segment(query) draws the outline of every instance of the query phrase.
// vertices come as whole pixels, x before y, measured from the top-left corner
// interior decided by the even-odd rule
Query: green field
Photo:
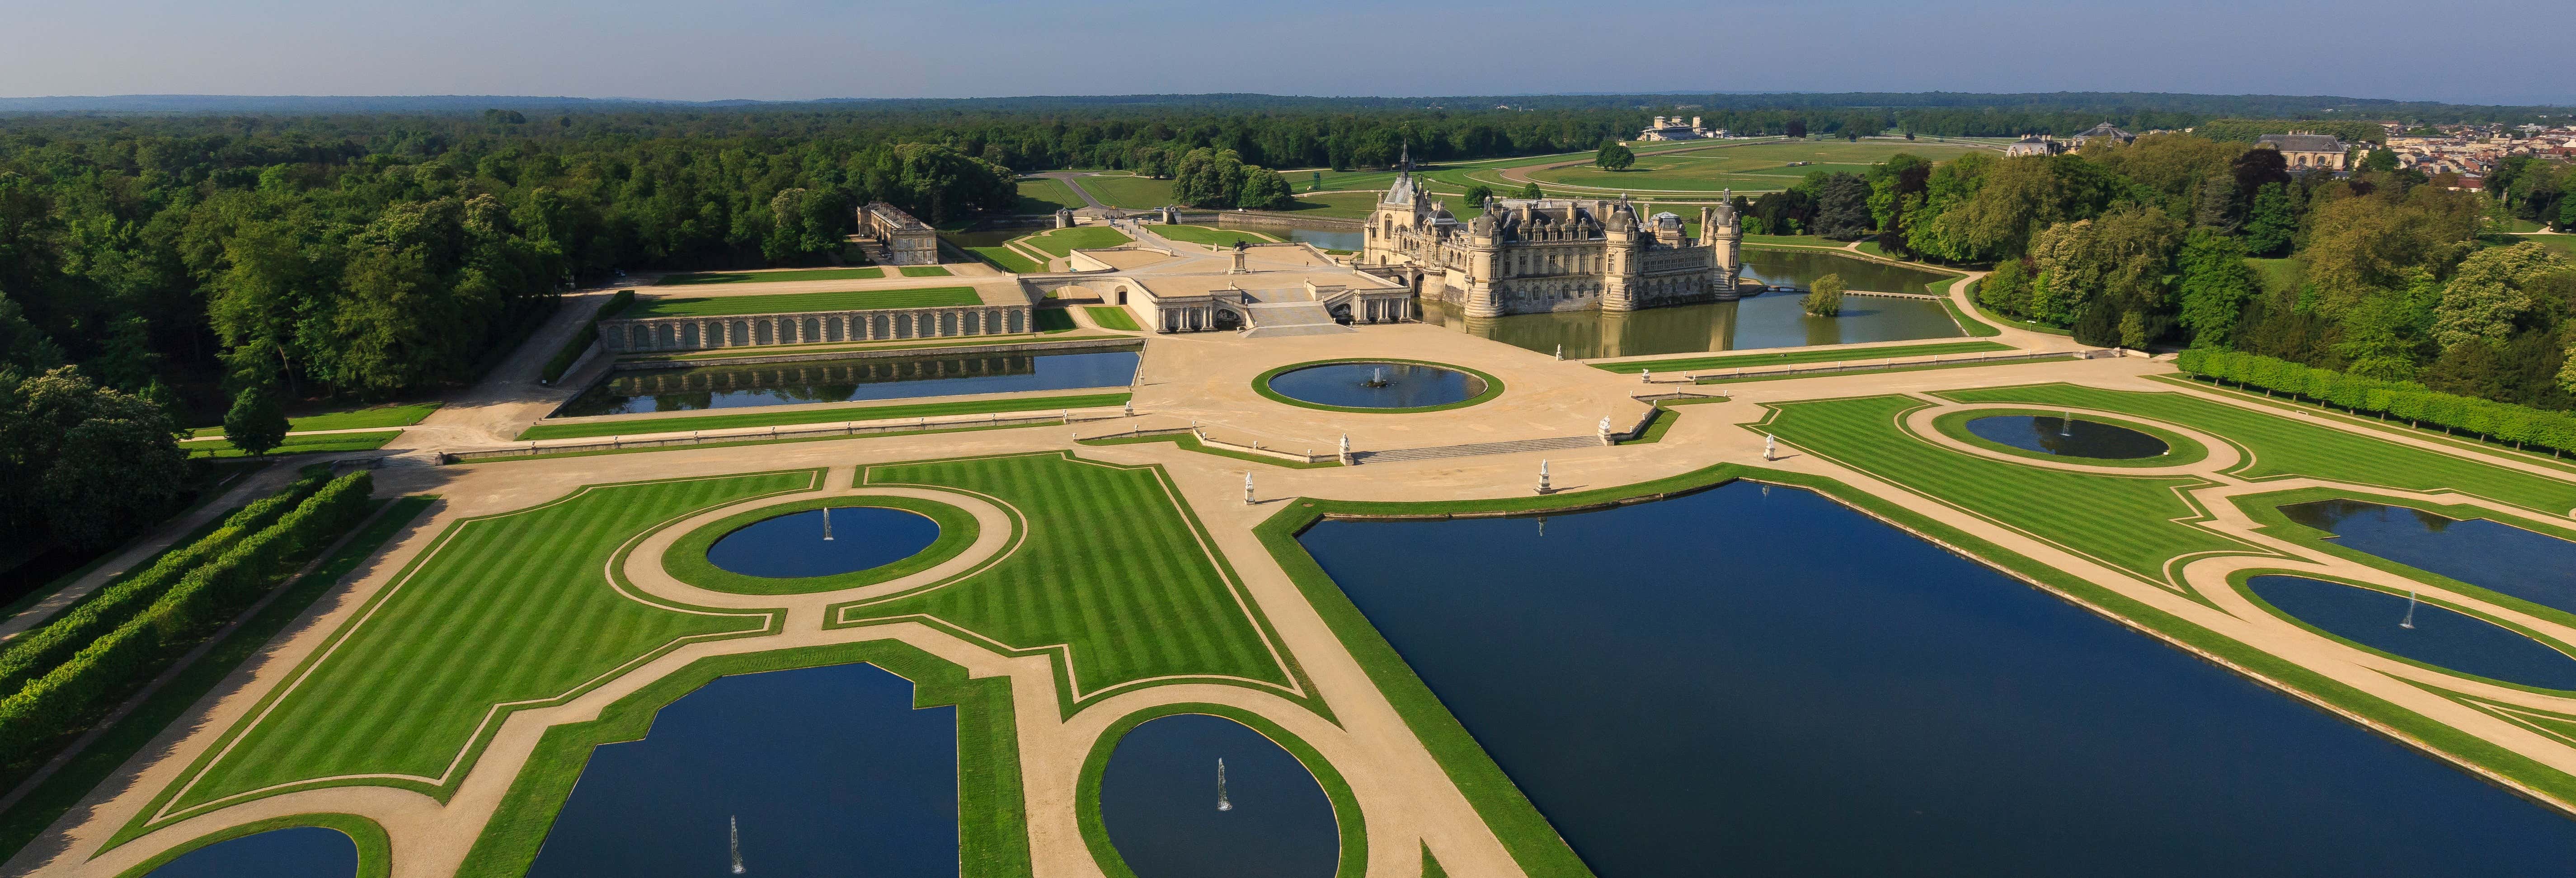
[[[402,434],[401,429],[352,433],[329,433],[286,436],[282,445],[266,452],[271,455],[358,451],[379,449]],[[212,458],[246,457],[245,453],[222,437],[181,441],[178,446],[191,457]]]
[[[1329,193],[1297,196],[1295,205],[1285,212],[1331,218],[1365,218],[1375,209],[1381,194],[1373,192],[1354,192],[1350,193]]]
[[[1127,402],[1129,394],[1122,392],[1058,396],[890,405],[861,405],[807,410],[563,424],[538,424],[525,430],[515,438],[525,441],[778,426],[837,423],[864,420],[940,417],[958,415],[1114,406]]]
[[[952,276],[952,272],[947,268],[940,266],[906,266],[899,269],[901,276],[906,277],[939,277]]]
[[[1105,205],[1125,209],[1148,210],[1174,204],[1173,181],[1136,176],[1087,176],[1079,179],[1078,186]]]
[[[394,786],[443,798],[453,790],[498,725],[486,720],[522,707],[556,703],[686,642],[775,632],[780,620],[772,613],[695,611],[648,601],[605,580],[602,573],[634,535],[710,506],[820,486],[822,470],[794,471],[593,486],[541,506],[456,522],[330,639],[331,645],[289,672],[294,682],[265,696],[251,721],[234,725],[126,828],[123,837],[200,810],[292,789],[357,784]]]
[[[375,406],[289,418],[289,431],[310,431],[409,426],[418,423],[439,407],[440,403],[428,403]],[[224,427],[214,426],[193,429],[190,434],[192,438],[210,438],[224,436]]]
[[[1220,229],[1191,225],[1161,225],[1153,228],[1154,232],[1172,240],[1219,247],[1230,247],[1239,242],[1249,244],[1277,243],[1279,239],[1262,233],[1248,231]]]
[[[1025,178],[1017,182],[1019,200],[1015,212],[1022,214],[1051,214],[1060,209],[1082,209],[1088,205],[1065,181],[1052,178]]]
[[[656,285],[689,285],[868,279],[876,279],[884,276],[882,267],[813,269],[748,272],[700,273],[675,274],[663,277]]]
[[[1533,172],[1530,177],[1544,184],[1590,187],[1613,191],[1686,191],[1715,193],[1729,188],[1748,193],[1784,189],[1815,171],[1865,172],[1869,166],[1901,152],[1939,161],[1954,158],[1974,148],[1957,144],[1867,140],[1855,142],[1836,141],[1763,142],[1657,154],[1641,154],[1632,168],[1617,172],[1603,171],[1586,165]],[[1800,161],[1812,163],[1804,166],[1789,166]]]
[[[997,244],[971,246],[962,242],[967,239],[959,238],[948,238],[948,243],[982,260],[988,264],[1002,271],[1018,274],[1044,273],[1048,268],[1027,256],[1008,247]]]
[[[1130,243],[1133,239],[1108,226],[1076,226],[1019,238],[1018,242],[1056,257],[1068,256],[1073,250],[1105,248]]]
[[[1695,357],[1593,364],[1595,368],[1617,373],[1637,374],[1649,369],[1660,371],[1713,369],[1718,368],[1749,368],[1842,361],[1862,362],[1901,357],[1916,357],[2015,350],[2011,346],[1993,342],[1952,342],[1859,349],[1805,350],[1787,352]]]
[[[1085,311],[1094,324],[1104,329],[1126,331],[1140,331],[1144,328],[1136,322],[1130,312],[1124,306],[1086,306]]]
[[[894,308],[974,306],[983,302],[972,287],[948,287],[716,297],[662,298],[640,300],[622,317],[637,318],[662,317],[707,317]]]
[[[1225,566],[1163,472],[1158,467],[1130,467],[1075,459],[1068,451],[872,466],[861,473],[865,485],[916,485],[967,490],[1015,511],[1024,519],[1025,542],[1017,551],[958,582],[834,608],[826,626],[842,627],[925,617],[993,639],[1010,652],[1051,655],[1071,687],[1058,691],[1066,714],[1108,693],[1150,682],[1220,682],[1262,688],[1320,709],[1229,566]]]

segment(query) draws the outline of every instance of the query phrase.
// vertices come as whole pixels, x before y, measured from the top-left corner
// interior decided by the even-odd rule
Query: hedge
[[[2176,364],[2187,373],[2336,405],[2355,412],[2404,419],[2417,426],[2434,426],[2477,434],[2488,439],[2547,449],[2557,453],[2576,448],[2576,415],[2439,392],[2415,383],[2377,380],[2241,352],[2194,349],[2181,352]]]
[[[154,565],[107,588],[0,650],[0,693],[15,693],[44,671],[62,663],[80,649],[129,620],[163,596],[190,571],[214,559],[244,537],[265,528],[323,486],[323,477],[305,478],[276,493],[249,504],[229,517],[222,527],[191,544],[163,555]]]
[[[139,684],[238,613],[364,515],[373,488],[370,473],[361,471],[332,481],[266,527],[230,545],[215,558],[190,570],[145,610],[89,644],[72,657],[0,702],[0,765],[23,761],[56,737],[73,730],[103,700]]]
[[[598,325],[600,321],[614,315],[632,303],[634,296],[633,289],[621,289],[596,310],[591,320],[561,349],[545,365],[541,374],[541,382],[549,384],[557,381],[599,338]]]

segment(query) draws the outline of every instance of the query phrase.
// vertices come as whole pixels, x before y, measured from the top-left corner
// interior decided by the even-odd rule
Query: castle
[[[1736,299],[1742,227],[1730,206],[1702,207],[1698,239],[1686,238],[1683,219],[1669,212],[1643,218],[1628,200],[1496,199],[1463,223],[1423,192],[1406,163],[1368,220],[1361,266],[1408,266],[1422,272],[1422,295],[1457,305],[1467,317],[1582,310],[1625,311],[1671,305]]]

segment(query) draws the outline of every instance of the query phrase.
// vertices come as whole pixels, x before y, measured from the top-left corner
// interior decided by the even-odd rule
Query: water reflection
[[[2136,459],[2160,456],[2170,450],[2164,441],[2147,433],[2105,423],[2054,416],[1997,415],[1971,419],[1964,425],[1971,434],[1990,441],[2020,449],[2053,455],[2099,459]]]
[[[1828,274],[1839,274],[1849,290],[1919,294],[1933,294],[1932,284],[1949,281],[1952,275],[1818,251],[1761,249],[1747,249],[1742,252],[1742,275],[1774,285],[1791,285],[1804,289],[1815,280]]]
[[[2443,875],[2564,874],[2576,822],[1804,490],[1737,484],[1686,497],[1592,513],[1533,519],[1320,523],[1299,540],[1600,877],[1692,875]]]
[[[894,563],[917,554],[937,540],[941,529],[930,517],[904,510],[869,505],[810,510],[776,516],[741,527],[716,540],[705,553],[708,561],[720,569],[748,576],[775,578],[803,578],[854,572]]]
[[[562,406],[557,417],[712,409],[1024,391],[1126,386],[1132,382],[1140,357],[1133,350],[1058,354],[873,358],[660,370],[615,371]]]
[[[2249,578],[2247,588],[2279,610],[2327,632],[2363,645],[2432,665],[2499,680],[2550,689],[2576,690],[2576,659],[2541,642],[2488,621],[2402,595],[2297,576],[2273,575]]]
[[[1101,779],[1100,804],[1103,826],[1117,852],[1139,878],[1331,878],[1339,861],[1339,839],[1331,802],[1300,761],[1258,732],[1227,718],[1198,714],[1183,714],[1152,719],[1138,725],[1117,742]]]
[[[355,844],[346,834],[332,829],[306,826],[272,830],[208,845],[180,856],[148,873],[147,878],[352,878],[360,865]]]
[[[1534,351],[1553,353],[1560,344],[1568,358],[1608,357],[1956,337],[1965,334],[1937,300],[1850,296],[1836,318],[1806,315],[1800,294],[1766,293],[1737,301],[1666,307],[1627,312],[1588,310],[1467,319],[1452,305],[1425,299],[1423,321]]]
[[[1406,408],[1442,405],[1463,401],[1485,391],[1485,381],[1455,370],[1413,364],[1360,362],[1328,364],[1289,371],[1269,379],[1269,388],[1292,399],[1323,405],[1360,408]]]
[[[2333,539],[2349,548],[2545,606],[2576,613],[2576,543],[2488,519],[2456,520],[2422,510],[2354,500],[2337,499],[2279,507],[2291,520],[2335,534]]]

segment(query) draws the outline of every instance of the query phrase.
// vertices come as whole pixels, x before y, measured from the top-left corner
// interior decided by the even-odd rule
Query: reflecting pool
[[[2054,416],[1998,415],[1970,419],[1964,426],[1971,434],[1989,441],[2029,451],[2061,456],[2114,460],[2156,457],[2166,453],[2170,448],[2163,440],[2143,432],[2100,422]]]
[[[707,551],[707,560],[720,569],[748,576],[779,578],[816,577],[859,571],[893,563],[917,554],[937,540],[941,529],[930,517],[904,510],[872,506],[852,506],[794,512],[758,521],[735,530],[716,540]]]
[[[1274,376],[1267,383],[1272,390],[1290,398],[1320,405],[1361,408],[1407,408],[1443,405],[1463,401],[1485,392],[1485,381],[1461,371],[1407,363],[1354,362],[1321,365],[1294,370]]]
[[[1430,299],[1423,300],[1422,321],[1538,352],[1553,353],[1560,344],[1570,359],[1957,337],[1965,334],[1937,300],[1867,296],[1847,296],[1838,317],[1816,317],[1803,312],[1803,293],[1770,292],[1735,301],[1655,308],[1632,312],[1574,311],[1467,319],[1453,306]]]
[[[1774,285],[1788,285],[1803,289],[1827,274],[1840,274],[1848,290],[1919,294],[1934,294],[1932,284],[1945,282],[1958,276],[1819,251],[1746,248],[1741,252],[1741,272],[1743,276]]]
[[[2576,543],[2488,519],[2457,520],[2415,509],[2354,500],[2337,499],[2279,507],[2291,520],[2335,534],[2332,539],[2352,549],[2557,609],[2576,612]]]
[[[1331,803],[1314,778],[1296,758],[1258,732],[1227,718],[1198,714],[1184,714],[1151,719],[1132,728],[1115,746],[1101,780],[1100,803],[1103,826],[1120,855],[1139,878],[1196,878],[1221,875],[1239,878],[1332,878],[1338,864],[1339,838]]]
[[[350,878],[358,873],[358,849],[350,837],[334,829],[305,826],[272,830],[212,844],[186,853],[151,871],[146,878]]]
[[[1321,249],[1358,252],[1365,246],[1364,232],[1324,229],[1292,228],[1284,230],[1264,229],[1270,233],[1284,236],[1288,241],[1309,243]]]
[[[956,876],[958,871],[956,715],[953,706],[914,709],[912,683],[870,664],[843,665],[721,677],[659,711],[645,740],[597,746],[528,874],[532,876],[720,876],[736,870],[753,875],[825,875]]]
[[[1437,695],[1602,878],[1721,874],[2170,875],[2184,874],[2425,875],[2564,874],[2576,845],[2576,824],[2461,772],[1807,491],[1739,483],[1681,498],[1580,515],[1425,522],[1323,522],[1299,538]]]
[[[2429,664],[2497,680],[2550,689],[2576,690],[2576,659],[2513,630],[2450,609],[2413,600],[2406,596],[2298,576],[2270,575],[2249,578],[2246,586],[2264,601],[2287,614],[2327,632],[2382,651]]]
[[[1059,354],[874,358],[661,370],[615,371],[562,406],[555,416],[577,416],[712,409],[1099,387],[1122,387],[1131,384],[1140,358],[1135,351],[1103,351]]]

